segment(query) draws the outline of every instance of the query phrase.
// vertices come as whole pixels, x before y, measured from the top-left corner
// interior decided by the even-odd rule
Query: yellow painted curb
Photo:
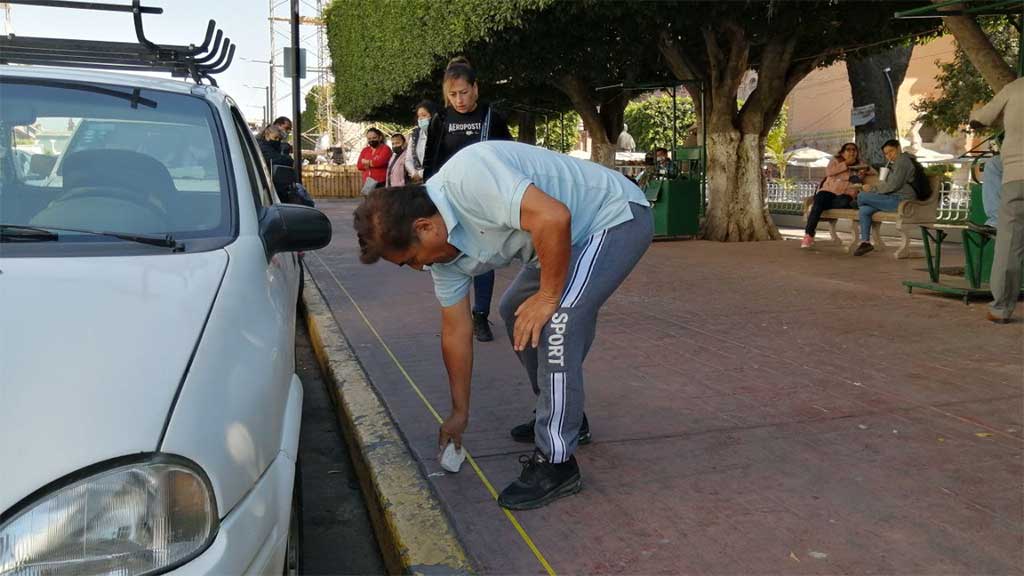
[[[305,282],[301,298],[305,317],[314,351],[335,401],[335,406],[361,484],[384,560],[390,574],[473,574],[474,570],[437,498],[398,431],[397,427],[366,376],[311,275],[305,272]]]

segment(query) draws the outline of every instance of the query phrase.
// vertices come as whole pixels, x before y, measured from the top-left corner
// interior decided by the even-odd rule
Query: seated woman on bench
[[[858,146],[851,142],[843,145],[838,153],[831,159],[826,171],[826,177],[815,196],[813,205],[808,214],[805,235],[801,243],[801,248],[809,248],[813,245],[816,229],[823,212],[830,209],[855,208],[855,200],[859,191],[855,184],[862,183],[864,178],[875,173],[869,166],[863,166],[860,160]]]

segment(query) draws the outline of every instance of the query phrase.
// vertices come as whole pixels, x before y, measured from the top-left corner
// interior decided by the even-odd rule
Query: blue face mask
[[[430,121],[428,118],[422,118],[424,119],[419,119],[417,123],[420,129],[424,130],[428,129]]]

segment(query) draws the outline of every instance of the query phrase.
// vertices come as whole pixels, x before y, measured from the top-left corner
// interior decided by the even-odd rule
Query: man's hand
[[[540,342],[541,333],[544,327],[550,320],[558,308],[559,303],[557,298],[538,292],[531,296],[522,303],[515,313],[516,317],[514,329],[514,351],[523,351],[529,346],[536,348]]]
[[[442,424],[439,431],[439,450],[444,450],[450,439],[458,450],[462,448],[462,436],[468,424],[468,413],[464,413],[453,412]]]

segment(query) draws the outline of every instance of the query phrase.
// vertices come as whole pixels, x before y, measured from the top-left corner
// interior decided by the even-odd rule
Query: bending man
[[[468,295],[473,276],[520,261],[523,267],[503,297],[500,307],[513,347],[527,371],[537,397],[533,436],[536,448],[519,477],[501,493],[498,504],[511,509],[532,509],[579,491],[582,482],[574,454],[583,422],[583,362],[594,338],[598,310],[632,270],[652,241],[653,225],[650,207],[640,189],[621,174],[590,162],[519,143],[488,140],[461,150],[423,185],[374,190],[356,210],[354,220],[364,264],[384,259],[398,265],[430,270],[442,312],[442,353],[449,377],[453,409],[438,433],[441,449],[451,440],[459,447],[468,422],[473,353],[473,326]]]

